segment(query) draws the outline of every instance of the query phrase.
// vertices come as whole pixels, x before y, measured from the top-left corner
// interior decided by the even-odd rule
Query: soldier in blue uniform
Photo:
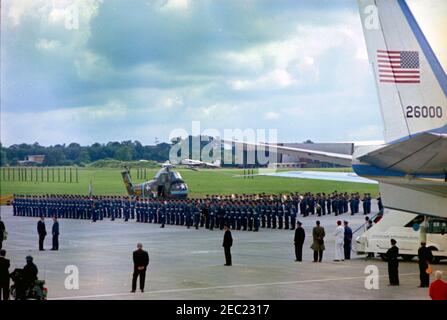
[[[200,203],[196,202],[192,202],[191,207],[194,214],[194,225],[196,230],[200,229],[199,228],[201,217],[201,212]]]
[[[287,230],[290,228],[290,219],[291,213],[290,211],[292,206],[290,201],[288,200],[283,204],[284,220],[284,229]]]
[[[258,233],[260,225],[260,221],[259,206],[256,206],[253,202],[252,206],[253,214],[253,231]]]
[[[277,223],[278,209],[278,205],[276,201],[274,201],[271,206],[271,211],[272,229],[276,229],[277,227]]]
[[[296,225],[297,213],[296,207],[292,205],[289,207],[290,213],[290,230],[294,230]]]
[[[284,217],[285,213],[284,212],[284,205],[283,200],[279,201],[278,200],[277,210],[278,228],[279,229],[283,229]]]
[[[215,204],[216,203],[211,203],[209,210],[209,230],[213,231],[215,224],[215,216],[217,213],[217,208]]]
[[[97,205],[97,201],[96,197],[92,200],[91,205],[91,218],[93,222],[96,222],[98,218]]]
[[[149,201],[148,199],[144,199],[142,202],[142,213],[143,217],[142,218],[144,223],[148,223],[149,219]]]
[[[355,213],[354,195],[352,193],[351,196],[349,200],[349,205],[351,213],[351,215],[354,215]]]
[[[189,229],[192,226],[193,222],[193,211],[192,204],[189,204],[184,206],[185,218],[186,227]]]
[[[330,195],[328,193],[328,196],[326,198],[326,208],[328,216],[330,213],[331,215],[332,209],[332,200]]]
[[[138,197],[136,200],[135,206],[136,222],[141,222],[145,221],[143,219],[142,209],[143,211],[142,204],[142,203]]]
[[[379,196],[377,198],[377,202],[379,213],[383,213],[384,208],[383,205],[381,198],[381,197],[380,193]]]
[[[337,197],[334,193],[332,196],[332,211],[333,211],[335,216],[338,216],[339,212],[338,211],[339,206],[338,205],[338,195]]]
[[[121,202],[121,206],[123,207],[123,217],[125,222],[127,222],[129,220],[131,213],[132,208],[136,208],[137,204],[138,206],[138,210],[140,213],[140,220],[141,218],[141,210],[139,200],[131,199],[130,200],[127,196],[126,198],[123,198]]]
[[[166,208],[167,202],[165,201],[164,203],[160,203],[159,207],[158,208],[157,214],[158,216],[158,220],[161,225],[160,228],[164,228],[165,227],[166,217]]]
[[[265,228],[266,226],[266,202],[265,204],[264,200],[261,200],[259,207],[258,213],[260,214],[261,226],[261,228]]]
[[[253,206],[251,203],[247,203],[246,207],[247,221],[247,227],[248,231],[252,231],[254,226],[254,219]]]
[[[308,216],[307,215],[306,209],[307,205],[307,197],[304,195],[300,201],[299,205],[300,209],[300,214],[304,217]]]
[[[370,214],[371,212],[371,196],[368,192],[367,194],[367,198],[366,196],[367,205],[366,207],[367,211],[367,214]]]
[[[269,230],[272,226],[272,204],[271,202],[267,202],[265,208],[266,206],[266,216],[267,228],[269,228]]]

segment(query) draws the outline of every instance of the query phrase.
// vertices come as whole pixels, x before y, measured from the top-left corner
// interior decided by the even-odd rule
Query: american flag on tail
[[[399,51],[377,50],[377,61],[379,81],[381,83],[392,83],[409,84],[420,83],[420,64],[418,51]]]

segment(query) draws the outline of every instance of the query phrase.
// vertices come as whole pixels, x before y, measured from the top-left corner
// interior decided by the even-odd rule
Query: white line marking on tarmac
[[[286,285],[305,283],[319,282],[336,281],[347,280],[364,279],[366,276],[360,276],[356,277],[349,277],[337,278],[321,279],[303,280],[287,282],[274,282],[268,283],[246,284],[229,285],[225,286],[219,286],[196,288],[174,289],[169,289],[153,291],[148,291],[140,294],[159,294],[168,293],[185,292],[189,292],[207,290],[225,289],[242,288],[258,287],[263,286]],[[101,298],[111,297],[126,296],[135,295],[137,294],[128,292],[126,293],[122,293],[100,294],[95,295],[73,296],[61,297],[55,298],[51,298],[48,300],[65,300],[78,299]],[[399,274],[399,276],[414,276],[420,273],[408,273],[406,274]],[[382,275],[381,277],[388,277],[388,275]]]

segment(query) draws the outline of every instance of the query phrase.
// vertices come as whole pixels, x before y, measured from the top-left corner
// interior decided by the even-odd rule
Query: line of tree
[[[17,165],[19,160],[25,160],[28,155],[45,155],[43,166],[51,166],[84,165],[98,160],[107,159],[113,159],[123,161],[130,161],[143,159],[163,162],[169,159],[169,152],[171,145],[167,143],[161,143],[151,146],[150,145],[144,146],[138,141],[123,141],[121,142],[109,142],[105,144],[95,143],[89,146],[82,146],[77,143],[63,144],[59,144],[52,146],[42,146],[38,143],[30,144],[15,144],[5,148],[0,142],[0,166],[12,166]]]

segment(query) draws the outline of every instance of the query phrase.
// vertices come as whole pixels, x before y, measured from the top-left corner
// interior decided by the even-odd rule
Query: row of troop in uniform
[[[47,195],[41,196],[19,195],[15,195],[12,202],[13,210],[13,214],[17,216],[44,217],[52,217],[78,219],[101,220],[104,218],[110,218],[113,220],[116,218],[133,218],[131,215],[130,200],[119,196],[94,196],[94,197],[75,195]]]
[[[288,205],[295,208],[296,213],[305,217],[311,215],[317,214],[319,216],[333,213],[337,215],[349,212],[353,215],[360,212],[360,203],[362,203],[363,214],[367,215],[371,213],[371,206],[372,198],[370,194],[366,193],[362,196],[358,193],[339,193],[336,191],[330,194],[322,193],[306,193],[302,194],[298,193],[292,193],[288,195],[266,195],[266,194],[230,196],[207,195],[206,199],[225,201],[255,202],[256,205],[279,206]],[[383,210],[380,195],[377,199],[379,212]]]
[[[71,195],[24,196],[14,195],[13,208],[14,215],[39,217],[43,216],[63,218],[99,220],[106,218],[113,220],[116,218],[135,219],[140,222],[167,224],[181,225],[221,229],[226,223],[233,229],[257,231],[261,228],[294,229],[297,215],[307,216],[312,214],[323,215],[333,212],[337,215],[347,212],[349,207],[352,215],[359,212],[360,201],[362,201],[364,214],[371,213],[371,195],[365,194],[361,199],[358,193],[349,194],[335,192],[328,195],[321,193],[314,195],[310,193],[303,194],[295,193],[287,195],[268,195],[264,194],[250,195],[234,195],[228,196],[208,195],[203,199],[170,200],[150,199],[133,199],[128,197],[112,196],[98,196],[94,197]]]

